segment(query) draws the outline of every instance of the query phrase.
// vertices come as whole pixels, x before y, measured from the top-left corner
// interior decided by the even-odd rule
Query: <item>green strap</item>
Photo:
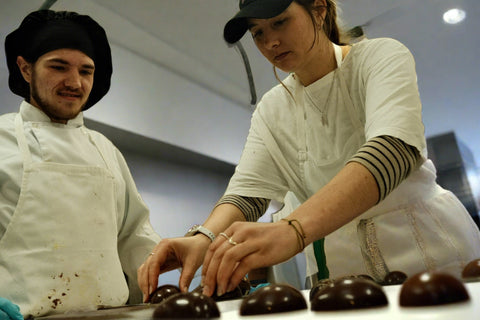
[[[326,257],[324,247],[324,238],[321,239],[313,242],[314,253],[316,260],[318,269],[318,273],[317,274],[318,280],[324,279],[328,279],[329,277],[329,272],[328,268],[326,264]]]

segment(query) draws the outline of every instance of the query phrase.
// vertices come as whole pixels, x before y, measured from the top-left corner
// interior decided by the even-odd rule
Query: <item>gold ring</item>
[[[219,235],[224,237],[225,239],[229,240],[230,238],[223,232],[222,231]]]
[[[151,251],[150,256],[153,256],[154,254],[154,252],[152,252]]]
[[[233,245],[237,245],[237,241],[236,243],[232,238],[233,237],[230,237],[224,233],[223,232],[218,235],[220,235],[224,237],[224,238],[228,240],[229,243]]]

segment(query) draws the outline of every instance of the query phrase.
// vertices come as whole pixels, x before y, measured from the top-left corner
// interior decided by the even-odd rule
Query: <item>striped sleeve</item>
[[[250,197],[245,197],[232,194],[228,194],[230,195],[225,195],[216,203],[215,207],[221,204],[229,203],[234,205],[240,209],[244,215],[246,220],[252,222],[257,221],[266,211],[270,203],[270,199]]]
[[[401,140],[397,138],[389,136],[378,136],[366,142],[352,158],[347,162],[356,162],[361,164],[369,170],[375,178],[379,191],[379,202],[382,200],[404,180],[405,180],[412,171],[416,169],[421,162],[421,156],[419,152],[416,148],[405,143]]]

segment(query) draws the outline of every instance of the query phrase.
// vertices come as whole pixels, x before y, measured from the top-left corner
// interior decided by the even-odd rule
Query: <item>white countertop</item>
[[[249,320],[290,319],[307,320],[311,319],[332,320],[361,320],[365,319],[372,320],[406,320],[462,320],[479,319],[480,315],[480,282],[475,283],[464,283],[470,296],[469,302],[451,304],[439,306],[425,307],[417,307],[407,308],[399,306],[399,296],[401,285],[389,286],[383,287],[389,302],[388,306],[378,308],[362,309],[346,311],[315,312],[310,310],[309,295],[309,290],[303,290],[302,292],[307,302],[308,309],[294,312],[277,313],[269,315],[247,316],[241,316],[238,311],[242,300],[234,300],[219,302],[217,304],[221,312],[220,320],[232,320],[236,319]],[[100,310],[93,313],[87,313],[71,315],[58,315],[39,319],[114,319],[118,320],[129,319],[133,319],[150,320],[156,305],[152,305],[143,309],[120,309]]]
[[[361,320],[365,319],[374,320],[403,320],[407,319],[438,320],[467,320],[480,318],[480,283],[466,283],[465,285],[470,296],[470,302],[452,304],[440,306],[407,308],[399,306],[399,296],[401,285],[389,286],[384,286],[383,288],[387,296],[389,304],[385,307],[342,311],[316,312],[310,310],[309,295],[309,290],[302,291],[307,302],[308,310],[259,316],[239,316],[238,309],[241,302],[237,300],[218,303],[221,313],[221,319],[230,320],[238,319],[247,320],[290,319],[306,320],[310,319],[333,320]]]

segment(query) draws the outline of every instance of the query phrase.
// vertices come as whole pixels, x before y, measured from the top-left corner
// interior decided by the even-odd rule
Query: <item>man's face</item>
[[[38,58],[31,68],[31,75],[30,82],[26,79],[30,84],[30,103],[45,112],[53,122],[67,123],[67,121],[76,117],[86,103],[93,86],[94,72],[94,63],[92,59],[79,50],[71,49],[58,49],[47,53]]]

